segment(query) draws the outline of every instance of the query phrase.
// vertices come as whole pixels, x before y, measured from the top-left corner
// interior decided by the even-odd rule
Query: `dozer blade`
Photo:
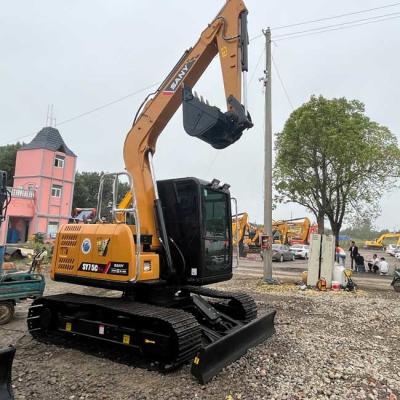
[[[194,359],[191,368],[191,372],[198,380],[202,384],[206,383],[227,365],[241,357],[250,348],[262,342],[275,333],[274,318],[277,310],[272,310],[263,316],[254,320],[205,347],[202,348]]]
[[[217,149],[222,149],[234,143],[241,137],[243,130],[253,126],[249,115],[246,116],[242,105],[232,95],[228,99],[228,103],[232,106],[233,110],[222,114],[219,108],[207,104],[200,100],[192,94],[192,89],[186,85],[183,89],[183,123],[185,131],[190,135],[198,138],[210,144]]]
[[[10,400],[14,399],[11,383],[12,365],[16,349],[11,346],[7,348],[0,349],[0,400]]]

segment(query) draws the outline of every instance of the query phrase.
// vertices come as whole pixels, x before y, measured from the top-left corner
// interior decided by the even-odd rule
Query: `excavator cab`
[[[219,181],[215,179],[211,183],[195,178],[181,178],[158,181],[157,185],[164,210],[163,214],[167,232],[174,245],[170,247],[172,259],[180,280],[193,285],[203,285],[228,280],[232,278],[232,240],[230,194],[227,185],[219,185]]]

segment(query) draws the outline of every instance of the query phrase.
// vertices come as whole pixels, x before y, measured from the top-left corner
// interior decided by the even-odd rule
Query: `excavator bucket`
[[[244,325],[238,329],[202,348],[192,362],[191,372],[198,380],[201,384],[205,384],[214,376],[225,367],[242,356],[250,348],[259,344],[275,333],[274,322],[276,311],[271,309],[264,315]]]
[[[0,400],[10,400],[14,399],[12,390],[11,381],[12,365],[16,349],[11,346],[7,348],[0,349]]]
[[[244,108],[237,99],[232,96],[228,97],[228,102],[232,107],[233,111],[222,113],[220,109],[214,106],[211,106],[193,95],[191,87],[185,86],[183,89],[183,123],[185,131],[190,135],[198,138],[210,144],[217,149],[222,149],[234,143],[241,137],[243,130],[253,126],[250,116],[245,114]]]

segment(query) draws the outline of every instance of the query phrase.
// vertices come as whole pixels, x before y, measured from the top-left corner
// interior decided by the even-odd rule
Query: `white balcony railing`
[[[11,197],[14,198],[19,198],[34,199],[35,197],[35,192],[36,191],[23,189],[21,188],[7,187],[7,188],[11,193]]]

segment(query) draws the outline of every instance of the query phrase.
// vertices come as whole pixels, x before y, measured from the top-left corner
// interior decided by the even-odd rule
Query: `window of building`
[[[47,228],[47,234],[52,238],[54,238],[56,236],[58,229],[58,222],[49,222]]]
[[[64,167],[65,159],[63,156],[57,155],[56,154],[54,161],[54,166],[59,168],[63,168]]]
[[[57,185],[53,184],[52,187],[51,191],[51,195],[54,197],[61,197],[62,187],[61,185]]]

